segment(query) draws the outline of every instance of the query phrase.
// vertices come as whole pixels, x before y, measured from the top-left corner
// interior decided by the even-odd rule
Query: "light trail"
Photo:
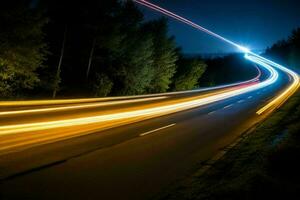
[[[213,95],[204,98],[177,103],[169,105],[161,106],[156,106],[152,108],[131,111],[111,114],[97,116],[76,118],[74,119],[60,120],[43,122],[20,124],[14,125],[0,126],[0,135],[14,134],[19,133],[37,131],[58,128],[91,124],[100,123],[105,123],[113,121],[124,120],[130,121],[130,119],[136,121],[136,117],[142,120],[165,115],[189,109],[205,105],[226,99],[253,91],[264,87],[272,84],[278,79],[278,74],[276,70],[275,70],[267,64],[255,59],[248,55],[248,59],[253,59],[254,62],[265,67],[269,71],[271,75],[266,81],[234,90]]]
[[[280,106],[299,88],[300,82],[298,74],[287,68],[279,64],[272,61],[252,52],[247,48],[240,45],[230,40],[199,25],[191,21],[176,14],[156,5],[147,1],[143,0],[132,0],[135,2],[151,9],[159,12],[165,15],[182,22],[193,27],[210,35],[236,47],[245,53],[247,58],[251,61],[256,63],[260,63],[260,65],[266,67],[265,63],[283,71],[289,75],[293,78],[293,81],[289,88],[287,89],[273,100],[273,101],[269,103],[262,108],[257,111],[257,114],[260,115],[262,114],[269,109],[276,105]],[[255,57],[256,57],[256,59],[252,57],[251,59],[250,57],[246,55],[249,54]]]
[[[132,0],[135,2],[147,7],[151,9],[159,12],[165,15],[175,19],[193,27],[208,34],[221,40],[227,43],[236,47],[242,51],[249,54],[250,50],[226,38],[203,27],[191,21],[165,9],[147,1],[143,0]]]
[[[46,112],[65,111],[78,109],[95,108],[105,106],[119,105],[124,104],[151,101],[165,99],[173,95],[194,93],[205,92],[222,89],[245,85],[258,82],[260,78],[262,73],[260,69],[256,67],[258,74],[253,78],[249,80],[230,84],[226,84],[218,86],[197,89],[185,91],[170,92],[154,94],[144,95],[127,96],[119,97],[94,98],[78,99],[54,100],[44,100],[22,101],[14,101],[0,102],[0,106],[14,106],[12,107],[21,106],[50,106],[57,103],[61,106],[53,107],[34,108],[32,109],[28,108],[15,110],[10,110],[0,111],[0,117],[15,115],[26,114],[42,113]],[[74,105],[68,105],[70,104],[76,104]]]
[[[266,80],[259,82],[261,72],[259,71],[258,76],[248,81],[208,88],[202,88],[197,90],[135,96],[120,97],[98,98],[55,100],[27,101],[15,102],[0,102],[0,106],[34,106],[64,104],[81,104],[79,105],[69,105],[61,107],[30,109],[11,111],[2,111],[2,116],[18,114],[44,113],[61,110],[68,110],[82,108],[96,107],[106,105],[115,105],[122,104],[122,100],[127,103],[134,102],[146,102],[152,100],[160,100],[156,98],[162,97],[162,99],[167,95],[182,94],[206,91],[236,86],[235,88],[209,94],[199,97],[181,100],[176,100],[166,103],[162,103],[145,107],[131,108],[122,111],[118,110],[111,113],[101,114],[97,113],[82,115],[85,117],[56,119],[52,121],[42,121],[40,120],[29,123],[20,123],[5,125],[0,127],[0,137],[7,139],[0,141],[0,150],[5,149],[14,148],[23,145],[53,141],[65,137],[74,137],[89,132],[122,125],[186,110],[220,101],[258,90],[273,84],[277,81],[279,76],[275,68],[287,73],[292,79],[292,84],[283,92],[262,108],[256,112],[260,115],[263,113],[279,106],[295,92],[299,86],[299,77],[295,72],[256,54],[244,47],[198,25],[184,18],[144,0],[133,0],[139,3],[189,25],[197,29],[205,32],[213,36],[238,48],[246,54],[245,58],[254,63],[263,67],[269,72],[269,76]],[[22,135],[17,135],[13,137],[16,133],[29,133]],[[112,102],[102,102],[100,101],[121,100]],[[84,103],[93,103],[89,105],[81,105]],[[21,143],[14,143],[19,140]],[[48,132],[38,132],[46,130]],[[91,124],[91,127],[86,126]]]
[[[192,90],[184,91],[170,92],[153,94],[141,95],[124,96],[112,97],[90,98],[74,99],[42,100],[36,100],[14,101],[1,101],[0,103],[0,107],[4,107],[5,108],[10,107],[31,106],[45,106],[56,105],[75,104],[103,102],[110,101],[123,100],[121,101],[128,100],[138,98],[147,98],[164,96],[169,95],[173,95],[186,94],[202,92],[210,91],[214,90],[227,88],[242,85],[259,81],[259,80],[261,76],[261,72],[259,68],[257,68],[258,74],[257,76],[249,80],[230,84],[226,84],[212,87],[201,88]]]
[[[285,101],[297,91],[300,85],[299,75],[293,71],[279,64],[265,58],[261,56],[251,52],[249,53],[251,54],[256,57],[256,58],[262,62],[265,62],[285,72],[292,77],[292,84],[283,92],[269,103],[257,111],[257,114],[260,115],[272,107],[277,104],[278,105],[277,108],[282,105]]]
[[[0,112],[0,116],[7,116],[21,114],[25,114],[42,113],[46,112],[65,111],[77,109],[81,109],[92,108],[107,106],[119,105],[126,104],[143,102],[148,101],[152,101],[165,99],[168,97],[164,96],[159,96],[161,97],[142,98],[129,100],[124,100],[108,102],[103,102],[90,104],[84,105],[65,106],[61,107],[45,108],[35,109],[17,110],[13,111],[4,111]]]

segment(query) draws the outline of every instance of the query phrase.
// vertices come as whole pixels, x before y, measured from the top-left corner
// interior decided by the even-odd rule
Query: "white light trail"
[[[42,122],[21,124],[2,126],[0,128],[0,135],[14,134],[19,133],[37,131],[66,127],[100,123],[107,123],[112,121],[136,119],[136,118],[145,119],[153,118],[153,117],[165,115],[201,106],[205,105],[226,99],[250,92],[264,87],[272,84],[278,79],[278,74],[276,70],[267,64],[262,62],[256,58],[250,55],[247,58],[258,64],[263,66],[270,72],[270,76],[266,81],[256,84],[221,93],[198,99],[168,105],[160,106],[138,110],[109,114],[98,116],[84,117],[72,119],[61,120]]]
[[[124,96],[113,97],[91,98],[75,99],[43,100],[38,100],[16,101],[1,101],[0,103],[0,107],[4,107],[29,106],[42,106],[57,105],[57,104],[61,105],[70,104],[95,103],[111,101],[117,102],[115,101],[118,100],[123,101],[138,98],[146,98],[159,97],[169,95],[187,94],[192,93],[196,93],[210,91],[214,90],[227,88],[252,83],[258,82],[261,76],[261,72],[259,68],[257,68],[258,74],[257,76],[249,80],[230,84],[226,84],[212,87],[201,88],[192,90],[185,91],[169,92],[153,94],[140,95]],[[9,111],[4,111],[3,114],[4,115],[9,113]],[[26,112],[29,113],[28,109]],[[72,107],[70,106],[65,106],[68,107]],[[31,110],[35,110],[37,109],[33,109]],[[1,116],[1,111],[0,114]]]
[[[251,52],[247,48],[240,45],[224,37],[205,28],[191,21],[165,9],[147,1],[143,0],[133,0],[133,1],[149,8],[153,10],[155,10],[165,15],[175,19],[193,27],[208,34],[221,40],[227,43],[236,47],[246,53]]]
[[[21,114],[26,114],[41,113],[46,112],[65,111],[77,109],[97,108],[98,107],[109,106],[127,104],[132,103],[136,103],[148,101],[152,101],[165,99],[168,97],[164,96],[158,96],[160,97],[142,98],[125,100],[113,101],[105,102],[93,103],[85,105],[86,104],[80,105],[76,105],[57,107],[48,108],[30,109],[22,110],[8,111],[4,111],[0,112],[0,116],[7,116]]]
[[[280,105],[298,89],[299,85],[299,78],[296,73],[289,69],[252,52],[246,48],[239,45],[196,24],[179,16],[146,1],[134,0],[152,9],[156,10],[192,26],[233,45],[246,53],[245,58],[256,64],[257,64],[263,67],[270,73],[269,77],[265,80],[256,84],[250,84],[242,87],[238,87],[234,89],[208,95],[202,98],[195,98],[191,100],[181,101],[165,105],[164,104],[146,108],[134,109],[127,111],[113,113],[109,114],[92,116],[89,115],[84,117],[76,118],[69,118],[61,120],[38,122],[30,123],[6,125],[0,127],[0,135],[12,134],[44,130],[67,127],[75,127],[82,125],[97,124],[97,128],[101,127],[101,125],[107,125],[109,121],[117,124],[123,122],[129,123],[130,122],[142,120],[173,113],[205,105],[251,92],[256,90],[261,89],[274,83],[278,80],[278,72],[274,69],[276,68],[286,73],[292,77],[292,83],[286,90],[257,112],[257,114],[261,114],[268,110],[276,105]],[[82,103],[83,100],[87,102],[93,102],[97,100],[93,99],[80,99],[78,100],[66,100],[69,103]],[[129,97],[125,97],[110,98],[113,99],[140,98],[141,96],[134,96]],[[187,93],[184,90],[183,92],[171,93],[169,94]],[[41,104],[48,103],[47,100],[40,102]],[[5,102],[10,105],[17,105],[10,102]],[[251,81],[259,81],[257,77]],[[57,100],[63,104],[64,100]],[[29,112],[38,112],[42,110],[31,111]],[[142,95],[149,97],[155,95]],[[21,102],[21,106],[25,104],[26,102]],[[63,109],[71,109],[71,107],[66,107]],[[204,89],[199,89],[197,91],[206,90]],[[30,106],[33,102],[29,101]],[[187,91],[191,93],[195,91]],[[144,99],[140,99],[140,101],[144,101]],[[51,100],[50,104],[54,104]],[[166,93],[160,95],[166,95]],[[30,111],[21,111],[26,112]]]
[[[193,27],[210,35],[236,47],[245,53],[246,55],[245,57],[251,61],[259,64],[264,67],[268,70],[270,71],[270,67],[274,67],[286,73],[292,77],[293,81],[289,88],[287,89],[282,93],[278,96],[271,102],[256,112],[259,115],[263,113],[267,110],[274,106],[274,105],[279,104],[279,106],[286,100],[299,88],[300,82],[298,74],[287,68],[261,56],[252,52],[247,48],[232,41],[197,24],[172,12],[169,11],[156,5],[145,0],[132,0],[135,2],[151,9],[159,12],[165,15],[182,22]],[[252,57],[251,57],[246,54],[252,55]],[[264,83],[260,83],[261,85]]]

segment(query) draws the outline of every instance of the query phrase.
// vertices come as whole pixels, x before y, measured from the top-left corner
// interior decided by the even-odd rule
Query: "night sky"
[[[252,50],[258,52],[263,51],[266,47],[270,46],[275,42],[281,39],[287,38],[293,29],[300,26],[300,0],[148,0],[161,6],[175,13],[187,18],[196,23],[242,45],[246,46]],[[182,48],[183,52],[188,54],[209,53],[227,53],[236,51],[236,49],[227,45],[220,41],[172,19],[169,19],[170,34],[175,36],[177,42]],[[153,11],[141,7],[145,15],[146,20],[157,18],[163,16]]]

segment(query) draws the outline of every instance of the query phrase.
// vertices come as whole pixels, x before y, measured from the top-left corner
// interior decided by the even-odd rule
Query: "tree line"
[[[272,46],[266,50],[265,55],[285,65],[298,71],[300,70],[300,28],[295,28],[292,32],[288,38],[286,39],[281,40],[277,42]]]
[[[257,71],[250,62],[244,59],[244,55],[240,54],[232,55],[221,57],[216,57],[208,59],[205,59],[205,63],[209,66],[202,77],[199,80],[202,86],[211,86],[223,84],[236,82],[250,79],[256,76]],[[280,40],[271,46],[266,49],[264,56],[270,58],[275,61],[295,70],[300,74],[300,28],[295,28],[291,33],[286,39]]]
[[[193,89],[198,86],[200,79],[206,68],[206,64],[200,58],[188,59],[183,56],[173,37],[169,37],[167,20],[163,18],[150,21],[144,21],[142,12],[130,1],[111,0],[107,1],[93,1],[87,0],[83,2],[58,0],[11,0],[0,6],[0,98],[13,98],[39,96],[43,97],[54,96],[102,96],[131,95]]]

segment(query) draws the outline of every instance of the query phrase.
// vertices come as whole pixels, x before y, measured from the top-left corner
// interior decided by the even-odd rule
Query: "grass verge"
[[[231,149],[220,159],[211,166],[205,173],[200,175],[194,174],[173,190],[160,199],[176,200],[205,199],[246,199],[293,199],[300,195],[300,92],[297,92],[279,109],[275,112],[252,132],[243,138],[235,147]]]

